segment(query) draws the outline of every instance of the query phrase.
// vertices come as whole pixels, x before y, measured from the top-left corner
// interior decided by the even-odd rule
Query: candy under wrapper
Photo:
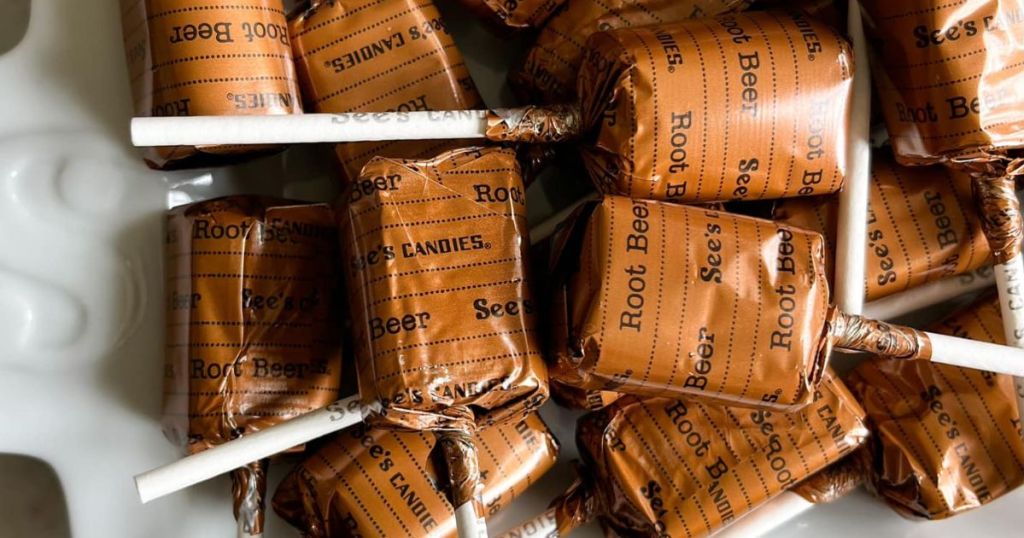
[[[267,428],[326,405],[338,399],[341,365],[337,318],[338,242],[334,213],[329,206],[253,196],[232,196],[178,207],[168,212],[166,243],[166,336],[163,420],[166,437],[193,453]],[[236,513],[260,524],[247,527],[257,533],[262,522],[262,506],[247,506],[255,495],[261,505],[265,483],[265,462],[257,462],[235,472]]]
[[[289,23],[299,78],[308,109],[327,113],[478,109],[484,106],[463,59],[435,6],[430,1],[392,0],[355,1],[351,0],[310,0],[299,5],[291,15]],[[464,141],[442,140],[388,141],[341,144],[335,147],[345,181],[354,181],[367,161],[376,156],[395,158],[429,158],[447,149],[470,145]]]
[[[599,31],[680,21],[685,19],[709,17],[728,11],[741,9],[751,2],[740,0],[607,0],[600,2],[589,0],[566,0],[564,7],[556,12],[543,27],[522,62],[511,70],[508,76],[510,86],[524,102],[553,104],[573,101],[576,95],[577,75],[586,51],[584,45],[589,36]]]
[[[844,182],[854,57],[846,40],[834,30],[800,11],[731,13],[713,18],[596,33],[587,42],[588,51],[578,78],[583,124],[596,126],[580,150],[592,178],[603,192],[680,202],[771,199],[838,192]]]
[[[306,535],[315,538],[369,536],[421,536],[435,538],[455,536],[455,520],[452,506],[439,488],[445,477],[429,456],[435,444],[434,436],[422,433],[396,432],[357,425],[332,436],[315,452],[286,477],[276,491],[273,501],[275,511]],[[521,422],[497,425],[475,434],[474,441],[480,448],[480,470],[483,486],[482,498],[488,515],[494,515],[509,504],[553,466],[558,453],[558,443],[539,416],[531,413]]]
[[[234,0],[228,3],[209,0],[129,0],[121,5],[123,37],[132,89],[135,115],[142,116],[261,115],[300,113],[301,107],[282,0]],[[243,155],[268,151],[275,148],[263,146],[179,146],[150,148],[145,153],[146,162],[154,168],[177,168],[189,166],[204,166],[237,160]]]
[[[565,0],[460,0],[460,3],[490,25],[490,28],[500,35],[504,35],[519,31],[540,28],[545,22],[562,5]]]
[[[361,394],[373,424],[415,429],[475,431],[475,427],[518,419],[539,406],[548,397],[547,372],[539,345],[536,304],[526,279],[528,239],[524,191],[514,151],[496,148],[469,148],[448,152],[426,161],[374,159],[364,169],[360,178],[351,186],[346,213],[341,214],[345,261]]]
[[[1024,483],[1024,444],[1020,436],[1020,417],[1012,377],[932,363],[891,361],[876,359],[858,366],[849,377],[850,387],[865,408],[873,435],[863,455],[870,489],[902,514],[931,519],[943,519],[993,501]],[[938,324],[936,332],[1002,343],[1002,328],[998,302],[991,296],[979,300],[976,304]]]
[[[554,334],[552,377],[558,381],[586,390],[608,390],[650,396],[697,397],[722,403],[790,410],[809,403],[825,368],[832,342],[829,332],[832,315],[824,269],[823,239],[817,234],[773,222],[680,205],[610,196],[585,207],[560,239],[557,273],[562,287],[555,292],[554,325],[564,327]]]
[[[833,502],[847,495],[863,483],[865,473],[857,451],[850,455],[818,472],[793,487],[792,491],[813,504],[824,504]]]
[[[1024,146],[1024,7],[1019,1],[974,0],[969,2],[955,2],[862,0],[866,29],[873,39],[876,56],[873,62],[874,79],[892,145],[898,159],[906,164],[988,160],[995,154]]]
[[[896,164],[889,152],[876,152],[873,156],[869,195],[865,294],[867,301],[875,300],[932,282],[968,273],[992,262],[991,253],[974,206],[972,180],[969,175],[942,166],[904,167]],[[835,250],[837,201],[830,197],[810,197],[777,201],[773,218],[792,225],[822,233],[829,243],[826,254],[830,275],[834,261],[831,255]]]
[[[585,478],[553,503],[560,537],[595,514],[606,529],[621,536],[708,536],[801,481],[844,458],[862,444],[869,433],[863,422],[864,412],[840,381],[827,374],[809,406],[793,414],[717,406],[698,402],[656,398],[643,400],[627,395],[604,410],[581,417],[577,427],[577,444],[586,468]]]

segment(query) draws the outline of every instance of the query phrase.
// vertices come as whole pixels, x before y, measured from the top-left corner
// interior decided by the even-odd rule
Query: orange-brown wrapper
[[[991,251],[974,206],[971,176],[943,166],[905,167],[896,164],[889,152],[876,152],[873,156],[869,195],[865,292],[867,301],[874,300],[935,281],[971,272],[992,262]],[[810,197],[776,202],[774,218],[792,225],[822,233],[828,243],[826,252],[829,274],[833,274],[837,216],[837,200],[832,197]]]
[[[549,17],[558,10],[565,0],[460,0],[461,4],[489,25],[491,29],[500,35],[507,35],[515,32],[540,28]]]
[[[865,472],[862,465],[862,460],[854,453],[829,466],[796,485],[792,491],[813,504],[825,504],[833,502],[847,495],[863,483]]]
[[[418,536],[436,538],[456,536],[454,509],[440,488],[446,476],[428,456],[434,448],[435,436],[423,433],[397,432],[357,425],[336,434],[285,478],[275,493],[272,504],[278,514],[306,535],[315,538],[371,536]],[[521,422],[497,425],[473,435],[473,443],[479,447],[482,496],[487,516],[494,515],[509,504],[553,466],[559,450],[557,441],[537,414],[530,414]]]
[[[925,164],[950,161],[964,157],[985,159],[987,153],[998,153],[1024,145],[1024,9],[1018,1],[974,0],[956,2],[864,0],[865,28],[872,38],[875,58],[872,62],[874,79],[891,141],[897,158],[905,164]]]
[[[922,361],[909,362],[875,359],[860,365],[849,377],[850,387],[866,410],[873,435],[865,454],[869,488],[902,514],[931,519],[942,519],[988,503],[1020,485],[1024,480],[1024,446],[1020,434],[1020,417],[1012,377]],[[933,327],[936,332],[1002,344],[1004,340],[998,302],[993,295]]]
[[[1016,179],[1021,170],[1013,169],[1002,175],[990,176],[982,175],[977,177],[973,183],[976,206],[981,219],[981,225],[990,246],[996,263],[1003,264],[1020,255],[1024,233],[1024,221],[1022,217],[1020,201],[1016,193]],[[1013,166],[1020,167],[1024,161],[1017,161]]]
[[[754,406],[791,411],[810,402],[829,356],[833,311],[829,304],[821,235],[773,222],[682,205],[607,196],[600,203],[588,205],[576,215],[576,221],[559,239],[558,282],[552,316],[555,327],[552,376],[557,381],[586,390],[607,390],[647,396],[696,397],[730,405]]]
[[[863,421],[864,412],[840,381],[831,375],[826,375],[811,403],[799,412],[785,413],[718,406],[690,400],[622,398],[604,410],[581,417],[577,429],[577,443],[581,456],[591,473],[588,495],[596,498],[596,507],[580,502],[578,492],[561,498],[571,502],[556,512],[560,532],[585,519],[586,510],[596,513],[605,529],[622,536],[693,537],[710,535],[797,483],[835,463],[861,445],[869,433]],[[582,509],[585,516],[577,517],[571,507]]]
[[[749,0],[605,0],[598,2],[591,0],[566,0],[563,8],[559,10],[547,21],[521,63],[508,73],[508,82],[522,102],[551,104],[574,102],[576,95],[577,76],[587,50],[585,44],[589,36],[599,31],[673,22],[688,19],[708,17],[729,11],[742,9],[749,4]]]
[[[685,202],[770,199],[833,193],[843,186],[854,59],[848,43],[839,33],[800,11],[731,13],[713,18],[596,33],[587,41],[588,52],[579,75],[579,92],[584,124],[597,126],[581,152],[592,179],[602,191],[635,197]]]
[[[169,211],[166,220],[166,339],[163,420],[165,436],[191,454],[270,427],[333,402],[339,395],[341,360],[336,315],[338,239],[333,210],[326,204],[311,204],[254,196],[234,196],[185,205]],[[263,463],[235,471],[236,511],[262,502],[265,474]],[[262,522],[262,513],[257,517],[244,516],[244,520]]]
[[[471,433],[477,426],[518,419],[539,406],[548,397],[547,372],[538,343],[537,306],[527,282],[528,229],[523,185],[514,151],[496,148],[469,148],[447,152],[427,161],[373,159],[350,189],[346,212],[340,216],[360,389],[371,423],[420,430],[459,430]]]
[[[462,57],[435,5],[429,0],[306,0],[292,12],[289,22],[298,74],[307,108],[317,112],[331,113],[477,109],[484,106]],[[358,177],[363,166],[374,156],[393,158],[429,158],[447,149],[470,145],[467,141],[447,140],[389,141],[338,144],[336,148],[344,180],[348,182]]]
[[[134,111],[137,116],[261,115],[301,113],[301,107],[282,0],[233,0],[229,2],[210,0],[121,0],[123,38],[131,82]],[[271,146],[221,146],[184,146],[148,148],[145,153],[146,163],[155,168],[177,168],[189,166],[204,166],[238,160],[240,155],[264,152],[275,148]]]

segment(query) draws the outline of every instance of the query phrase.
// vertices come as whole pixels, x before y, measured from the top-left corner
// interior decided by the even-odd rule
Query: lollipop
[[[250,196],[234,196],[177,207],[167,215],[167,339],[164,396],[164,431],[168,439],[194,453],[257,432],[332,402],[338,397],[340,378],[340,343],[336,335],[335,306],[337,233],[332,210],[327,206]],[[262,535],[267,460],[262,459],[232,472],[236,519],[247,535]]]
[[[122,3],[122,27],[136,116],[269,115],[301,112],[282,0],[241,0],[226,2],[203,0],[135,0]],[[197,166],[238,159],[240,155],[269,150],[274,146],[184,145],[148,149],[144,159],[153,168]]]
[[[306,0],[292,13],[289,22],[299,79],[308,110],[319,112],[416,111],[478,108],[483,104],[461,55],[438,12],[430,1],[384,0],[371,5],[342,0]],[[358,177],[363,165],[376,155],[394,157],[427,158],[460,145],[458,141],[444,140],[427,142],[385,142],[340,144],[336,148],[344,179],[350,181]]]
[[[864,293],[867,300],[874,300],[929,283],[971,272],[991,262],[989,247],[972,206],[972,179],[967,175],[941,166],[919,167],[903,167],[893,162],[892,157],[881,152],[873,158],[868,219],[868,253]],[[836,200],[816,197],[776,202],[773,218],[791,225],[822,233],[828,242],[827,257],[833,252],[836,220]]]
[[[826,374],[812,404],[792,414],[717,406],[700,402],[657,398],[643,400],[628,395],[601,411],[585,415],[577,424],[577,443],[585,468],[576,484],[552,503],[550,511],[525,526],[542,527],[542,535],[565,536],[574,528],[596,517],[608,531],[625,536],[708,536],[791,487],[843,458],[863,443],[867,434],[862,410],[840,381]]]
[[[444,480],[434,462],[428,457],[435,444],[434,437],[420,433],[400,433],[358,425],[334,435],[283,480],[272,499],[277,513],[307,536],[315,538],[342,536],[400,536],[453,537],[455,533],[454,510],[438,487]],[[557,441],[537,414],[531,414],[522,422],[497,425],[474,435],[474,442],[482,447],[480,462],[483,501],[490,516],[507,506],[553,466],[558,453]]]
[[[864,407],[873,434],[865,451],[869,489],[902,514],[931,519],[946,518],[991,502],[1024,483],[1024,442],[1021,438],[1020,417],[1013,381],[1010,377],[987,372],[934,364],[893,361],[875,359],[861,365],[849,376],[849,385]],[[1002,341],[998,298],[990,296],[978,301],[974,306],[945,320],[936,327],[937,331],[998,342]]]
[[[609,390],[649,396],[681,396],[709,399],[725,404],[793,410],[810,402],[833,347],[871,352],[895,359],[928,360],[990,370],[1016,373],[1024,370],[1024,358],[1017,349],[918,331],[843,313],[829,305],[821,235],[774,222],[680,205],[610,196],[580,212],[577,222],[562,237],[559,267],[561,287],[553,317],[565,320],[565,332],[556,334],[552,352],[557,364],[550,372],[560,381],[586,390]]]

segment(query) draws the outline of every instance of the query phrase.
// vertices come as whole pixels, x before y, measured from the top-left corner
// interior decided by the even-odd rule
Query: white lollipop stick
[[[557,532],[557,522],[553,508],[549,509],[533,518],[509,530],[500,536],[500,538],[556,538],[559,536]]]
[[[720,531],[713,534],[714,538],[755,538],[765,535],[812,508],[814,504],[798,494],[791,491],[785,491],[767,503],[750,512]]]
[[[253,461],[257,461],[358,423],[362,419],[358,396],[353,396],[269,428],[211,448],[135,476],[136,487],[142,502],[145,503],[230,471]]]
[[[844,313],[861,314],[864,305],[865,257],[867,240],[867,218],[871,161],[870,128],[871,86],[866,39],[864,34],[859,3],[851,0],[848,5],[848,33],[851,37],[857,66],[853,84],[849,138],[847,149],[847,169],[845,185],[839,196],[835,284],[835,302]]]
[[[994,265],[994,273],[1000,301],[1000,306],[1005,338],[1008,344],[1017,348],[1024,347],[1024,290],[1024,254],[1019,254],[1012,259],[1003,264]],[[1024,381],[1019,374],[1015,381],[1019,409],[1024,409]]]
[[[467,502],[460,506],[455,511],[455,519],[458,538],[487,538],[488,536],[485,520],[477,515],[473,502]]]
[[[367,141],[484,138],[487,125],[487,110],[470,111],[436,111],[352,113],[327,114],[319,113],[284,115],[220,116],[138,117],[131,119],[131,139],[135,146],[265,145],[299,143],[333,143]]]
[[[986,266],[973,272],[932,282],[867,303],[864,308],[864,315],[870,319],[887,320],[897,318],[909,313],[942,303],[968,293],[979,291],[991,287],[996,283],[992,267]]]

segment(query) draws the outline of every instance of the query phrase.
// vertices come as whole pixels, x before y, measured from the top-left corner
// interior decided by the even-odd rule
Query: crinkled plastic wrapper
[[[935,281],[971,272],[992,262],[991,252],[974,207],[971,177],[943,166],[905,167],[896,164],[888,152],[877,152],[873,155],[871,180],[869,186],[868,238],[865,290],[867,300],[874,300]],[[775,219],[792,225],[822,233],[828,243],[826,254],[829,276],[833,273],[838,201],[831,196],[778,201],[774,213]]]
[[[267,428],[335,401],[338,397],[341,364],[336,315],[337,282],[339,278],[337,232],[333,212],[329,206],[252,196],[234,196],[177,207],[168,213],[166,243],[166,338],[163,421],[165,435],[191,454]],[[254,508],[238,505],[246,499],[261,498],[265,480],[264,464],[259,462],[235,472],[236,513],[251,514]]]
[[[728,11],[744,9],[751,2],[742,0],[606,0],[599,2],[591,0],[567,0],[564,5],[543,27],[522,62],[510,71],[508,77],[510,85],[523,102],[555,104],[575,101],[577,76],[586,51],[585,44],[588,37],[599,31],[673,22],[687,19],[709,17]]]
[[[587,495],[596,498],[596,505],[580,501],[580,491],[572,491],[555,502],[560,535],[595,512],[604,527],[620,536],[662,536],[685,537],[707,536],[813,474],[833,464],[860,446],[869,433],[863,422],[864,412],[840,381],[827,374],[810,405],[795,414],[715,406],[699,402],[656,398],[643,400],[627,395],[604,410],[581,417],[577,429],[577,445],[590,474],[583,485]]]
[[[528,237],[525,194],[514,151],[496,148],[469,148],[448,152],[426,161],[374,159],[365,167],[360,178],[352,184],[342,229],[360,389],[371,422],[412,429],[473,431],[476,426],[514,420],[537,408],[548,397],[547,372],[538,343],[537,306],[526,279]]]
[[[460,0],[461,4],[489,24],[490,28],[500,35],[506,35],[514,32],[540,28],[549,17],[562,5],[565,0]]]
[[[587,42],[588,51],[578,78],[583,124],[596,126],[581,150],[591,177],[603,192],[680,202],[770,199],[836,193],[843,186],[854,56],[843,36],[800,11],[780,12],[742,12],[698,20],[596,33]]]
[[[872,35],[876,57],[872,62],[875,83],[893,148],[898,159],[905,164],[924,164],[963,159],[986,159],[986,155],[1024,146],[1024,7],[1019,1],[977,0],[958,2],[863,0],[866,30]]]
[[[479,109],[483,104],[464,61],[437,9],[430,0],[313,0],[301,3],[291,15],[289,26],[292,35],[298,74],[308,109],[326,113]],[[394,158],[430,158],[447,149],[470,145],[471,142],[452,140],[426,140],[422,141],[390,141],[338,144],[336,149],[345,181],[351,181],[358,177],[363,166],[374,156]]]
[[[552,314],[565,329],[554,335],[552,377],[560,382],[586,390],[608,390],[648,396],[696,397],[726,404],[793,410],[810,402],[829,356],[833,310],[829,305],[823,254],[824,242],[820,235],[773,222],[682,205],[609,196],[577,213],[575,223],[562,235],[557,271],[560,284]]]
[[[859,457],[854,453],[816,473],[795,486],[792,491],[813,504],[825,504],[833,502],[845,496],[861,485],[864,480],[864,470]]]
[[[306,535],[315,538],[370,536],[392,536],[455,537],[454,509],[438,486],[447,479],[428,456],[435,445],[435,436],[422,433],[396,432],[357,425],[332,436],[314,453],[287,476],[278,488],[273,500],[274,510]],[[480,447],[480,464],[483,486],[482,499],[489,517],[508,505],[553,466],[559,450],[557,441],[537,414],[530,414],[521,422],[498,425],[475,434],[472,441]]]
[[[234,0],[227,2],[208,0],[126,0],[121,6],[123,37],[131,82],[135,115],[142,116],[259,115],[300,113],[301,107],[282,0]],[[145,154],[146,163],[155,168],[178,168],[188,166],[205,166],[238,160],[240,155],[272,151],[272,146],[185,146],[148,148]]]
[[[941,519],[984,505],[1024,483],[1024,443],[1021,439],[1018,407],[1012,377],[980,371],[920,361],[896,361],[876,359],[863,364],[853,371],[849,379],[850,387],[866,410],[873,435],[865,454],[869,488],[902,514],[931,519]],[[997,343],[1004,342],[998,302],[994,296],[981,300],[971,308],[953,316],[935,327],[936,332]]]

